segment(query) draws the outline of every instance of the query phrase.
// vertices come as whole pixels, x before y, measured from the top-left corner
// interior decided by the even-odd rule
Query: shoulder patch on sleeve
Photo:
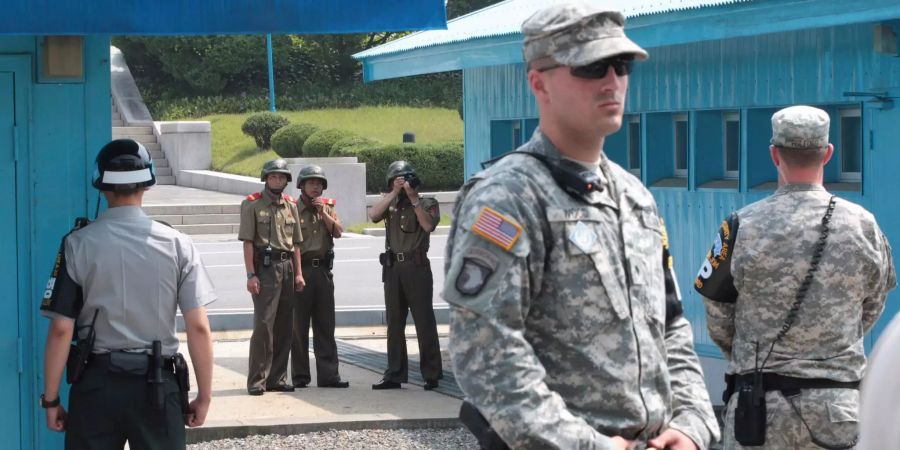
[[[507,251],[511,250],[523,232],[523,228],[513,220],[503,215],[489,207],[483,207],[478,217],[471,227],[471,231]]]
[[[247,196],[246,199],[246,200],[251,201],[255,201],[261,198],[262,197],[262,193],[260,192],[256,192],[258,193],[253,193]]]
[[[284,200],[291,202],[296,204],[297,202],[291,195],[284,193],[283,192],[282,196]]]

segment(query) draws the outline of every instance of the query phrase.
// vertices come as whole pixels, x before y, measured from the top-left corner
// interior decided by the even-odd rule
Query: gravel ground
[[[333,431],[311,433],[287,436],[273,435],[258,435],[240,439],[228,439],[188,445],[188,450],[217,450],[260,449],[272,450],[293,449],[439,449],[478,449],[477,441],[466,429],[420,429]]]

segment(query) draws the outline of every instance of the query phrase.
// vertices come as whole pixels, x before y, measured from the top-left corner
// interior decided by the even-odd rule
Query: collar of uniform
[[[789,184],[782,186],[777,189],[775,193],[779,194],[791,192],[810,191],[825,191],[825,187],[820,184],[814,184],[809,183],[805,184]]]
[[[284,205],[284,202],[278,203],[279,197],[283,197],[283,194],[279,194],[279,196],[276,196],[270,192],[266,187],[262,191],[263,198],[264,198],[267,204],[276,204],[280,206]]]
[[[141,207],[135,206],[119,206],[110,208],[103,212],[98,219],[121,219],[141,217],[147,217]]]
[[[550,161],[558,163],[563,157],[553,142],[545,135],[541,132],[540,128],[536,128],[534,134],[528,143],[526,151],[543,155]],[[591,166],[599,175],[601,180],[601,184],[604,189],[608,188],[609,182],[608,173],[605,169],[606,159],[605,153],[601,151],[600,156],[600,161],[596,164]],[[566,158],[587,168],[590,163],[586,163],[569,158]]]

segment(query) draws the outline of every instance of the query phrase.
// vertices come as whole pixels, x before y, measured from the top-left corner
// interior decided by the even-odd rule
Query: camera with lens
[[[272,253],[272,248],[269,244],[264,250],[263,253],[263,261],[262,263],[264,267],[270,267],[271,265]]]
[[[406,175],[402,175],[398,176],[406,182],[408,182],[411,188],[416,189],[421,185],[421,181],[416,174],[407,174]]]

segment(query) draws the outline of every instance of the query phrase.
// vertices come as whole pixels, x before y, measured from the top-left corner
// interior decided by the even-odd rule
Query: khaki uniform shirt
[[[604,176],[603,192],[575,199],[556,183],[546,166],[532,156],[513,154],[473,177],[461,191],[453,214],[456,218],[447,243],[446,273],[443,297],[451,306],[451,336],[449,348],[460,388],[511,448],[609,449],[611,436],[646,439],[669,427],[682,431],[704,450],[719,434],[692,339],[691,325],[680,315],[667,324],[663,261],[663,230],[653,197],[639,180],[603,156],[600,167]],[[540,153],[552,161],[560,158],[557,148],[539,131],[519,150]]]
[[[891,248],[871,213],[851,202],[838,198],[829,226],[829,232],[820,264],[791,329],[775,347],[763,370],[783,375],[804,378],[824,378],[839,381],[856,381],[862,378],[866,362],[863,338],[881,314],[887,294],[896,284]],[[820,236],[820,225],[831,196],[821,185],[788,185],[778,189],[772,196],[742,208],[736,213],[739,220],[730,257],[730,267],[737,296],[734,302],[715,301],[705,297],[709,335],[729,360],[728,373],[739,374],[751,372],[766,356],[790,309],[802,280],[808,273],[814,248]],[[728,243],[720,237],[707,258],[729,260],[719,255]],[[697,288],[705,281],[702,269]]]
[[[334,248],[333,236],[328,230],[324,221],[320,218],[316,208],[312,205],[305,205],[302,200],[298,200],[297,205],[299,212],[300,227],[304,238],[300,246],[301,250],[301,255],[304,260],[324,258],[328,252]],[[324,205],[324,213],[337,220],[337,215],[333,206]]]
[[[401,203],[399,196],[390,205],[385,215],[387,239],[385,244],[396,253],[403,253],[418,249],[428,251],[430,244],[430,232],[426,232],[419,223],[415,210],[409,202],[405,200]],[[435,225],[440,221],[440,212],[437,200],[431,197],[420,197],[418,207],[426,211]]]
[[[293,251],[293,245],[301,245],[303,237],[298,219],[299,216],[296,203],[292,197],[286,194],[282,194],[282,203],[276,203],[277,199],[267,188],[260,193],[251,194],[241,203],[240,224],[238,239],[242,241],[252,241],[255,247],[263,248],[271,244],[273,249],[287,252]]]

